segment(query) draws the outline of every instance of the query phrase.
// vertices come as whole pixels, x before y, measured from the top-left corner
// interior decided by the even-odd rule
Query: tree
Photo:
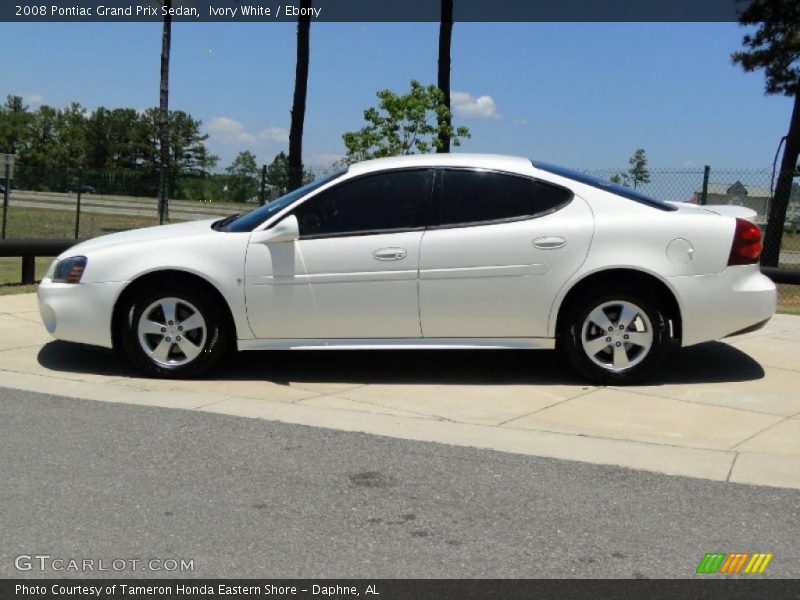
[[[634,153],[629,160],[630,167],[627,173],[635,190],[639,184],[645,184],[650,182],[650,174],[647,165],[647,161],[646,154],[644,149],[639,148]]]
[[[111,119],[111,111],[103,107],[99,107],[87,118],[87,132],[86,130],[87,144],[86,163],[88,167],[99,170],[108,168],[110,162],[111,152],[111,141],[109,133],[109,127]]]
[[[65,108],[58,112],[57,133],[59,156],[58,166],[70,168],[78,168],[84,166],[87,148],[86,132],[87,128],[86,109],[77,102],[73,102]]]
[[[439,90],[443,93],[443,104],[447,110],[438,114],[439,134],[439,142],[437,146],[437,153],[450,153],[451,103],[451,90],[450,86],[451,66],[451,44],[453,24],[453,0],[441,0],[441,9],[439,39],[438,70],[438,76],[437,81]]]
[[[59,129],[61,123],[58,110],[46,105],[41,105],[32,115],[27,136],[27,142],[23,147],[19,148],[18,157],[19,162],[26,166],[21,169],[15,168],[15,186],[20,187],[28,187],[29,178],[35,178],[37,182],[37,188],[46,191],[65,192],[68,181],[63,175],[63,170],[58,168],[61,158],[58,145]]]
[[[288,162],[288,158],[284,152],[280,152],[273,160],[271,164],[267,166],[266,175],[266,183],[276,188],[279,192],[283,192],[288,189],[289,171]]]
[[[16,185],[33,190],[62,192],[75,187],[79,175],[78,170],[83,170],[83,183],[103,188],[106,192],[158,197],[161,165],[166,165],[166,188],[170,194],[182,193],[190,186],[192,190],[212,190],[209,186],[192,184],[188,179],[207,179],[218,158],[210,154],[205,144],[208,136],[201,133],[201,122],[182,111],[172,111],[167,114],[171,140],[166,161],[162,163],[160,142],[160,108],[152,108],[143,112],[130,108],[109,109],[101,106],[89,114],[83,106],[74,102],[61,109],[43,105],[32,111],[23,105],[19,97],[11,97],[4,106],[0,106],[0,153],[4,149],[14,150],[17,155],[15,174]]]
[[[629,187],[632,183],[634,190],[640,184],[645,184],[650,182],[650,173],[647,164],[646,154],[644,149],[637,149],[629,160],[630,168],[626,171],[620,171],[610,176],[609,179],[612,183]]]
[[[746,26],[757,26],[755,33],[744,35],[743,44],[747,50],[732,53],[732,60],[746,71],[764,69],[766,76],[766,94],[785,94],[794,98],[793,108],[774,195],[770,205],[761,264],[769,266],[778,266],[783,228],[800,149],[800,4],[795,0],[752,0],[740,15],[739,24]]]
[[[157,131],[154,133],[149,121],[148,115],[129,108],[121,108],[110,110],[100,106],[88,116],[86,126],[86,142],[87,146],[85,166],[97,170],[141,169],[150,172],[158,168],[158,148]]]
[[[167,179],[169,166],[170,142],[169,95],[169,74],[171,39],[171,10],[165,10],[163,20],[161,57],[160,72],[159,117],[160,180],[159,189],[159,221],[162,225],[168,217]],[[172,0],[161,0],[162,6],[168,9],[172,9]]]
[[[612,176],[608,179],[613,183],[618,185],[629,186],[630,179],[628,173],[624,172],[618,172]]]
[[[267,166],[266,173],[266,183],[276,189],[278,193],[282,194],[288,192],[289,178],[289,169],[288,156],[283,152],[279,152],[274,158],[271,164]],[[304,169],[302,175],[302,186],[314,180],[315,177],[313,173]]]
[[[309,65],[310,14],[311,0],[301,0],[301,14],[298,18],[297,41],[297,52],[295,82],[289,139],[289,154],[288,158],[289,172],[288,189],[293,190],[302,186],[302,142],[306,105]]]
[[[29,107],[24,105],[22,97],[9,95],[4,106],[0,107],[0,153],[15,154],[24,146],[29,131],[32,115],[29,111]]]
[[[245,202],[254,197],[258,194],[259,186],[259,173],[255,155],[249,151],[243,151],[237,155],[231,165],[225,169],[228,176],[227,182],[229,198],[237,202]]]
[[[452,141],[452,146],[460,146],[461,138],[470,138],[470,133],[467,127],[460,126],[456,128],[440,117],[450,116],[450,111],[444,104],[443,94],[437,86],[432,85],[425,87],[417,81],[411,80],[411,89],[407,94],[399,96],[387,89],[380,91],[376,94],[380,101],[378,108],[369,108],[363,112],[367,125],[360,130],[343,134],[343,140],[347,150],[346,162],[354,162],[372,158],[430,152],[441,147],[440,134],[444,131]]]
[[[170,144],[166,162],[163,162],[162,153],[159,151],[157,167],[160,174],[166,172],[165,179],[165,192],[174,196],[179,176],[188,177],[206,177],[218,162],[218,157],[210,154],[205,144],[209,136],[201,133],[201,121],[193,119],[190,115],[182,111],[169,111],[168,124],[170,132]],[[154,148],[158,143],[158,133],[160,129],[160,109],[150,109],[144,114],[149,125]]]

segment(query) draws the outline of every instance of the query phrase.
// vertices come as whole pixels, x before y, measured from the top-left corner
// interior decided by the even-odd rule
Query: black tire
[[[559,346],[569,362],[583,377],[598,383],[608,385],[627,385],[641,381],[649,377],[659,368],[666,354],[670,342],[667,318],[663,309],[655,298],[640,292],[626,290],[618,292],[606,291],[577,300],[568,309],[559,341]],[[621,314],[621,307],[633,305],[642,312],[629,328],[620,329],[614,315]],[[613,326],[613,331],[602,329],[589,317],[599,309],[609,318],[608,326]],[[648,327],[652,334],[652,341],[646,352],[643,346],[632,344],[626,340],[640,334],[645,341]],[[615,351],[622,351],[631,366],[624,366],[624,358],[615,366]],[[591,356],[587,349],[593,342],[603,348]],[[584,332],[589,342],[584,343]]]
[[[226,354],[231,346],[232,333],[224,309],[217,300],[200,288],[184,287],[180,289],[146,290],[133,296],[121,308],[117,338],[124,353],[134,366],[150,376],[161,378],[192,378],[200,376],[215,367]],[[194,328],[184,333],[181,324],[195,312],[199,313],[204,326],[204,334],[200,335],[201,328]],[[174,327],[167,322],[163,309],[152,308],[155,303],[164,302],[170,306],[172,299],[176,300]],[[163,337],[158,333],[141,334],[139,326],[144,317],[147,322],[162,325]],[[155,348],[161,348],[170,344],[169,353],[160,360],[154,353]],[[190,348],[188,355],[181,348]],[[145,348],[145,344],[151,349],[149,353]]]

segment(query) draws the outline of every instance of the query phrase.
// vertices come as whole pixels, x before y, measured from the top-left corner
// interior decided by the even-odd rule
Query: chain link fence
[[[157,225],[159,173],[126,170],[94,172],[81,169],[58,169],[16,164],[11,182],[4,182],[0,173],[0,183],[9,193],[3,192],[3,238],[83,239],[134,228]],[[584,169],[585,173],[622,183],[661,200],[706,205],[735,205],[750,208],[756,212],[755,222],[766,229],[775,178],[771,168],[753,169],[717,169],[710,166],[672,169],[650,169],[647,176],[636,180],[627,169]],[[174,176],[169,179],[169,221],[174,222],[223,216],[251,209],[281,192],[266,184],[264,167],[258,174],[242,175],[219,174]],[[800,269],[800,186],[793,184],[780,244],[780,267],[788,269]],[[780,307],[782,311],[800,314],[800,286],[780,285]],[[0,286],[6,281],[0,273]],[[15,268],[12,277],[18,277]]]
[[[2,238],[84,239],[118,231],[159,224],[158,208],[159,172],[121,170],[103,172],[80,169],[57,169],[17,164],[13,171],[13,180],[5,181],[0,173],[0,183],[9,193],[2,192],[3,208]],[[243,176],[225,174],[191,175],[169,177],[169,221],[174,222],[223,216],[248,210],[273,197],[276,193],[259,175]]]

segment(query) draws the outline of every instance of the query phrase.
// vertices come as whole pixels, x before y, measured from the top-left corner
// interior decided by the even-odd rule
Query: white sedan
[[[776,286],[758,270],[762,236],[748,209],[669,203],[569,170],[521,158],[488,155],[438,154],[381,159],[358,164],[292,192],[250,212],[218,220],[208,220],[122,232],[85,241],[59,256],[38,288],[40,312],[47,330],[58,339],[120,349],[139,369],[158,377],[194,377],[211,369],[228,351],[282,349],[507,349],[558,348],[583,376],[602,383],[629,383],[650,376],[661,363],[671,338],[684,347],[759,328],[775,313]]]

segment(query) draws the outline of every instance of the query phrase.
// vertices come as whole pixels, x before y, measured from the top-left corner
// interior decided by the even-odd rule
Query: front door
[[[246,261],[246,289],[248,317],[256,337],[279,339],[344,339],[417,338],[421,336],[417,283],[420,245],[423,231],[422,219],[432,189],[433,171],[416,169],[388,171],[347,180],[305,201],[292,212],[298,217],[301,238],[294,242],[249,245]]]

